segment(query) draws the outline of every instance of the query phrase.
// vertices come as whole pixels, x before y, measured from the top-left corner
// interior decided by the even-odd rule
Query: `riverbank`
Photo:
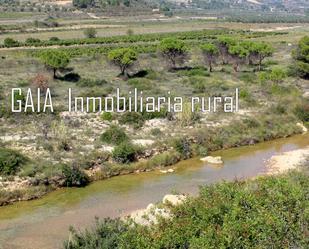
[[[308,205],[308,172],[293,171],[288,173],[274,176],[264,176],[251,180],[219,183],[202,187],[197,197],[189,198],[179,205],[169,205],[169,209],[149,207],[150,217],[150,222],[145,223],[138,220],[137,224],[118,219],[109,219],[97,220],[93,229],[81,232],[71,228],[70,239],[64,243],[64,248],[69,249],[98,248],[181,248],[185,246],[192,249],[206,248],[240,248],[244,247],[253,248],[283,248],[290,245],[305,249],[308,241],[308,233],[307,229],[309,220],[304,214]],[[147,216],[143,219],[147,221]]]
[[[278,122],[272,121],[274,126],[273,130],[269,131],[266,126],[262,125],[257,130],[251,123],[239,122],[232,123],[225,127],[220,127],[208,129],[207,133],[201,130],[185,137],[174,140],[171,145],[171,140],[159,149],[151,149],[142,153],[145,155],[149,155],[134,163],[128,164],[107,164],[103,161],[102,165],[94,163],[94,167],[82,172],[87,176],[89,182],[107,179],[120,175],[137,174],[157,170],[175,165],[179,161],[195,157],[201,157],[219,150],[248,145],[253,145],[262,142],[284,137],[288,137],[297,134],[302,133],[303,129],[296,124],[285,127]],[[50,179],[46,178],[37,181],[28,177],[26,182],[19,178],[17,182],[11,181],[7,181],[6,186],[7,189],[13,189],[13,191],[6,191],[4,187],[0,192],[0,206],[11,204],[17,201],[24,201],[39,198],[51,191],[61,188],[65,182],[65,176],[59,175]],[[229,134],[230,141],[223,139]],[[73,175],[74,171],[68,175],[74,179]],[[222,141],[221,145],[213,141]],[[248,134],[242,132],[246,129]],[[265,125],[269,122],[266,119]],[[251,134],[250,139],[247,135]],[[19,184],[22,180],[23,184]],[[63,182],[62,186],[59,182]]]
[[[309,146],[303,149],[294,150],[282,153],[282,154],[272,156],[268,162],[267,163],[268,167],[268,171],[267,174],[272,175],[283,173],[297,168],[299,166],[307,161],[309,157]]]
[[[68,238],[69,227],[73,226],[81,230],[91,227],[95,216],[101,219],[108,217],[114,218],[126,216],[137,210],[147,207],[149,203],[159,203],[167,193],[184,194],[190,196],[197,196],[200,185],[210,185],[221,181],[231,182],[235,180],[250,179],[266,173],[265,161],[275,154],[302,148],[308,146],[308,136],[299,135],[257,144],[253,146],[245,146],[218,151],[211,155],[223,157],[224,165],[212,165],[201,162],[200,157],[181,161],[173,167],[174,173],[162,173],[158,170],[149,172],[119,176],[104,180],[94,182],[83,188],[63,188],[52,192],[37,200],[20,202],[0,208],[0,243],[4,248],[25,249],[36,249],[43,248],[48,249],[61,248],[63,240]]]

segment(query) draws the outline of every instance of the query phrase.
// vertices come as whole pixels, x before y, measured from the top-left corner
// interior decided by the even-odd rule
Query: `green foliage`
[[[72,166],[64,165],[62,167],[62,174],[64,178],[64,186],[69,187],[81,187],[86,186],[89,182],[89,180],[87,176],[77,165],[73,164]]]
[[[119,123],[125,125],[131,125],[136,129],[141,128],[143,125],[145,121],[145,120],[142,114],[138,112],[126,112],[122,114],[119,119]]]
[[[166,38],[161,41],[159,45],[159,50],[163,56],[167,59],[172,68],[176,67],[177,62],[182,63],[183,63],[185,58],[187,54],[188,49],[184,42],[178,39],[174,38],[170,37],[172,38]]]
[[[19,46],[19,42],[15,40],[12,38],[8,38],[10,37],[4,39],[4,46],[9,48],[10,47],[17,47]]]
[[[212,43],[208,43],[201,45],[201,48],[202,52],[210,55],[215,56],[219,55],[219,50],[217,46]]]
[[[296,106],[294,110],[295,115],[303,122],[307,123],[308,121],[309,123],[309,101],[305,101],[305,102]]]
[[[120,127],[115,125],[111,125],[101,136],[101,140],[106,143],[118,145],[129,139],[123,128]]]
[[[308,244],[307,228],[309,224],[308,205],[309,184],[308,173],[293,172],[289,174],[273,177],[263,177],[249,181],[226,182],[202,187],[198,196],[188,200],[182,205],[172,208],[172,219],[160,219],[158,224],[149,226],[134,225],[118,220],[105,220],[101,223],[97,223],[91,232],[74,232],[71,240],[66,243],[66,249],[76,249],[87,248],[91,249],[122,248],[130,249],[141,248],[190,248],[194,249],[207,248],[284,248],[289,247],[306,248]]]
[[[121,75],[126,75],[127,73],[127,69],[133,65],[133,64],[137,59],[137,54],[133,49],[129,48],[121,48],[112,50],[108,53],[108,59],[115,65],[119,67],[121,71]]]
[[[97,32],[95,28],[88,28],[84,30],[84,34],[86,38],[95,38],[97,34]]]
[[[177,152],[181,155],[183,159],[186,159],[191,158],[192,154],[192,150],[190,141],[186,138],[178,138],[173,141],[173,146]]]
[[[34,44],[42,42],[41,41],[41,40],[37,38],[33,38],[29,37],[31,38],[27,38],[25,42],[26,42],[26,44],[30,45],[34,45]]]
[[[109,122],[113,120],[113,116],[112,113],[108,112],[104,112],[101,116],[102,120],[106,121],[110,121]]]
[[[210,76],[209,72],[204,68],[198,67],[196,68],[188,69],[179,71],[179,74],[182,76],[189,76],[187,77],[196,76],[202,76],[206,77]]]
[[[263,83],[267,83],[265,82],[269,81],[273,83],[279,84],[280,83],[287,77],[287,73],[284,69],[280,68],[274,68],[269,72],[262,72],[258,74],[259,80]]]
[[[96,249],[94,248],[101,249],[117,249],[121,235],[128,231],[129,227],[127,223],[126,225],[120,218],[116,219],[105,218],[100,222],[97,218],[95,222],[95,226],[91,231],[87,230],[84,234],[80,234],[79,232],[72,228],[70,230],[72,238],[64,243],[64,248],[67,249]]]
[[[299,42],[297,49],[293,52],[293,56],[296,61],[296,65],[294,66],[298,75],[301,77],[308,79],[309,77],[309,36],[304,36]]]
[[[95,3],[95,1],[93,0],[73,0],[73,5],[80,8],[85,8],[93,6]]]
[[[26,158],[19,153],[13,150],[8,149],[4,148],[0,148],[0,175],[14,175],[27,160]]]
[[[46,51],[42,51],[39,56],[45,65],[53,70],[54,79],[56,76],[56,72],[58,69],[62,69],[66,68],[70,61],[66,54],[60,50],[44,50]]]
[[[124,142],[117,146],[116,146],[112,152],[112,157],[115,162],[124,164],[132,162],[134,162],[139,151],[139,149],[134,145],[128,142]]]
[[[164,167],[176,164],[178,162],[181,160],[182,156],[180,153],[174,151],[170,151],[168,152],[164,152],[153,157],[148,161],[148,165],[152,168],[157,167]]]

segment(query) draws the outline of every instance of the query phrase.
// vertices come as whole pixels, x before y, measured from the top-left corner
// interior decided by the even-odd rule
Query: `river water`
[[[4,207],[0,207],[0,249],[50,249],[61,248],[63,239],[68,238],[68,230],[70,225],[83,229],[90,226],[93,222],[95,217],[114,217],[127,215],[134,210],[144,208],[150,203],[154,203],[162,200],[163,196],[172,192],[191,194],[197,194],[199,186],[225,180],[241,179],[256,176],[266,172],[265,162],[273,155],[283,152],[305,147],[309,144],[309,135],[305,134],[255,145],[220,151],[212,154],[216,156],[223,156],[224,166],[212,166],[202,162],[198,159],[192,159],[181,162],[174,166],[175,172],[170,174],[163,174],[158,171],[116,177],[106,180],[95,182],[84,188],[71,188],[57,190],[37,200],[17,203]]]

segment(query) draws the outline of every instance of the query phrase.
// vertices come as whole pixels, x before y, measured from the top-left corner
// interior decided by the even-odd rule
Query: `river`
[[[243,179],[263,174],[266,170],[265,162],[273,155],[283,152],[305,147],[309,144],[309,135],[305,134],[255,145],[219,151],[211,155],[222,156],[224,162],[224,166],[212,166],[202,162],[196,158],[181,162],[174,166],[175,172],[170,174],[163,174],[158,171],[116,177],[106,180],[95,182],[84,188],[71,188],[57,190],[37,200],[22,202],[0,208],[0,249],[50,249],[61,248],[63,239],[68,238],[68,230],[70,225],[83,229],[90,226],[93,222],[95,217],[114,217],[127,215],[137,209],[145,208],[148,204],[162,200],[163,196],[172,192],[191,194],[196,194],[200,185],[208,184],[224,180]]]

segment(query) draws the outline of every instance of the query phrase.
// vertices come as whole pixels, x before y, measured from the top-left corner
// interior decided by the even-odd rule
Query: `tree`
[[[171,67],[172,68],[176,68],[176,64],[179,63],[183,63],[187,55],[187,50],[188,50],[184,42],[180,40],[173,38],[167,38],[162,40],[159,46],[159,49],[161,53],[167,60]]]
[[[237,72],[239,68],[239,65],[245,63],[246,59],[249,54],[249,51],[242,46],[240,45],[242,44],[238,44],[236,45],[230,46],[228,52],[231,57],[233,61],[234,66],[233,67],[235,72]]]
[[[127,76],[127,70],[131,67],[132,67],[134,63],[137,59],[137,54],[133,49],[129,48],[118,48],[120,49],[115,49],[110,51],[108,54],[108,58],[112,63],[120,68],[121,74],[122,75]]]
[[[293,58],[294,58],[296,62],[295,69],[297,74],[301,77],[307,79],[309,78],[309,36],[304,36],[299,42],[297,49],[294,51],[293,52]]]
[[[229,53],[228,51],[230,46],[236,45],[236,41],[233,38],[229,37],[219,37],[218,40],[218,46],[220,54],[222,58],[222,64],[226,64],[228,63],[228,59]]]
[[[262,42],[258,42],[246,41],[242,43],[243,47],[246,48],[249,52],[248,58],[249,60],[249,64],[257,64],[258,66],[258,71],[261,71],[262,67],[262,63],[265,58],[268,57],[272,56],[272,55],[274,51],[273,47],[269,44]]]
[[[204,59],[208,65],[209,66],[209,70],[211,73],[213,69],[213,65],[216,64],[217,59],[219,55],[219,50],[217,46],[211,43],[206,43],[201,46],[202,54],[203,52]]]
[[[97,32],[95,28],[88,28],[84,30],[84,35],[88,38],[95,38],[97,34]]]
[[[64,52],[57,50],[47,50],[42,52],[41,51],[40,57],[43,62],[46,66],[47,67],[52,69],[53,71],[53,77],[57,79],[56,72],[57,74],[57,70],[66,68],[70,61],[68,57]]]

